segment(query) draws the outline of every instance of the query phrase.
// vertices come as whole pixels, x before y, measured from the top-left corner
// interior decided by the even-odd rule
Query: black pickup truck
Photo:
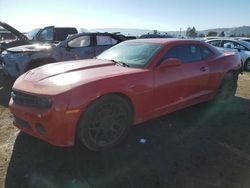
[[[49,26],[42,29],[35,29],[25,35],[6,23],[2,22],[0,22],[0,27],[12,33],[12,34],[17,37],[13,40],[6,40],[0,41],[0,53],[6,49],[17,46],[30,44],[37,43],[43,43],[47,42],[50,43],[54,43],[59,42],[64,40],[69,36],[67,35],[77,34],[77,29],[73,27],[59,27]]]

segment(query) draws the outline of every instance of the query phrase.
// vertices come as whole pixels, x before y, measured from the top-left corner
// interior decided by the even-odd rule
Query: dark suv
[[[81,33],[69,37],[65,40],[57,44],[38,44],[26,45],[10,48],[2,53],[0,61],[2,61],[3,72],[8,75],[15,78],[30,69],[46,64],[54,62],[74,60],[83,59],[89,59],[94,57],[98,55],[105,50],[127,39],[125,36],[108,33]]]

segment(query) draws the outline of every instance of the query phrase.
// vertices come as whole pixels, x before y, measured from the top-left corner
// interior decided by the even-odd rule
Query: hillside
[[[98,31],[99,32],[120,32],[125,35],[139,36],[143,34],[149,33],[153,33],[153,30],[147,29],[143,29],[125,28],[101,28],[89,29],[89,30],[81,28],[80,30],[81,32],[85,31],[94,32]],[[222,32],[223,31],[225,32],[226,36],[235,35],[242,35],[242,34],[246,35],[250,35],[250,26],[241,26],[241,27],[223,28],[219,28],[204,30],[198,30],[199,33],[207,34],[210,31],[214,31],[218,33],[218,34]],[[180,31],[158,31],[162,33],[167,33],[176,36],[180,34],[180,32]],[[185,35],[186,31],[184,29],[181,33],[183,35]]]
[[[200,31],[198,32],[207,34],[210,31],[214,31],[218,33],[221,33],[223,31],[225,32],[226,36],[234,35],[237,36],[241,36],[242,34],[246,35],[250,35],[250,26],[244,26],[240,27],[226,28],[219,28],[206,30]]]

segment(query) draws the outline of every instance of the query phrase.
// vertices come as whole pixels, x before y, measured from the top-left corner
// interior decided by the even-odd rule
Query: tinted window
[[[72,40],[68,43],[68,46],[73,47],[85,47],[90,45],[90,36],[86,35],[87,36],[81,36],[76,38]]]
[[[112,38],[111,36],[107,35],[98,35],[96,36],[97,44],[98,46],[109,45],[113,45],[118,43],[118,40]]]
[[[55,36],[55,38],[56,36],[55,41],[61,41],[65,40],[68,36],[68,35],[72,34],[76,34],[77,32],[78,31],[74,28],[55,28],[55,34],[56,32]]]
[[[194,62],[196,61],[200,61],[202,58],[199,47],[195,45],[179,45],[181,46],[176,46],[172,48],[165,54],[164,59],[172,58],[176,58],[180,60],[184,63]]]
[[[215,40],[213,41],[209,41],[208,43],[214,46],[219,47],[220,47],[220,45],[221,41],[219,40]]]
[[[201,54],[203,59],[205,59],[211,57],[213,54],[213,52],[206,47],[202,46],[200,46]]]

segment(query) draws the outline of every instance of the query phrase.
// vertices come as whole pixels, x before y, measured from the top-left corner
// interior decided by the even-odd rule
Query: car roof
[[[225,40],[230,41],[237,42],[240,40],[233,38],[218,38],[216,39],[205,40],[208,41],[212,41]]]
[[[205,44],[204,42],[197,40],[187,39],[171,38],[153,38],[151,39],[137,39],[126,41],[127,42],[131,42],[131,43],[135,42],[142,43],[146,43],[163,44],[165,45],[177,43],[186,44],[184,43],[191,44],[189,43],[198,44]]]
[[[238,40],[250,40],[250,38],[238,38]]]
[[[115,36],[119,36],[119,35],[111,33],[103,32],[81,32],[83,33],[78,33],[74,34],[71,36],[67,38],[67,40],[79,37],[79,36],[90,35],[99,35],[97,34],[102,35],[108,35]]]

